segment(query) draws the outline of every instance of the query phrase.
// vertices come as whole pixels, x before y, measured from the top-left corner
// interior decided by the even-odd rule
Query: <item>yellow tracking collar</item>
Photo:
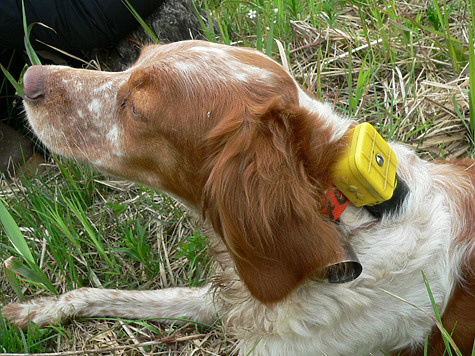
[[[349,132],[348,139],[349,146],[332,168],[332,177],[333,183],[350,201],[354,205],[358,207],[366,206],[373,215],[380,217],[383,212],[394,209],[400,206],[408,192],[407,185],[396,175],[397,162],[396,155],[387,143],[370,123],[363,123],[358,125]]]

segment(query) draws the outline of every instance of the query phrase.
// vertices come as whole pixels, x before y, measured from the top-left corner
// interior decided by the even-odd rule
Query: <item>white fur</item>
[[[323,103],[311,97],[301,88],[300,88],[296,82],[296,86],[298,87],[299,101],[299,105],[305,108],[313,113],[317,113],[321,119],[322,119],[326,122],[327,126],[331,128],[333,132],[333,136],[331,138],[331,142],[336,141],[341,138],[348,129],[351,123],[351,120],[343,118],[335,113],[331,106],[327,103]]]

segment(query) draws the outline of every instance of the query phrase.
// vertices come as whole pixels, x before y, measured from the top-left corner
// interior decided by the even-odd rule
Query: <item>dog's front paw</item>
[[[9,320],[11,323],[16,325],[25,330],[30,320],[30,317],[27,311],[25,314],[25,309],[24,305],[16,303],[12,303],[1,308],[2,315],[5,319]]]
[[[30,302],[20,303],[13,303],[2,307],[1,312],[3,317],[24,330],[26,330],[30,321],[36,324],[41,328],[42,328],[50,324],[55,324],[63,319],[62,314],[58,312],[57,308],[55,307],[57,298],[41,298]]]

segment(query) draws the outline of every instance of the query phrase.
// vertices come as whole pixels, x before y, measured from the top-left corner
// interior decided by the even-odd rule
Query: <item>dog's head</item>
[[[278,302],[309,276],[316,273],[336,258],[341,246],[340,236],[334,224],[319,213],[324,190],[330,183],[330,167],[344,148],[344,140],[336,140],[334,129],[323,113],[313,112],[301,106],[301,91],[290,76],[276,63],[258,52],[196,41],[146,47],[137,62],[128,70],[120,73],[110,73],[51,66],[34,66],[25,73],[25,106],[32,127],[42,141],[56,153],[90,162],[103,171],[170,192],[202,210],[224,241],[235,263],[240,276],[254,296],[265,303]]]

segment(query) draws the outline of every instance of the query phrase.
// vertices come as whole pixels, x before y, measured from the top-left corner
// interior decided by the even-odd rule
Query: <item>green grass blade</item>
[[[24,92],[22,87],[13,77],[8,71],[9,70],[5,69],[0,63],[0,67],[5,76],[9,81],[15,89],[19,96],[21,96],[23,99],[24,97]]]
[[[352,73],[353,69],[352,62],[352,50],[351,46],[348,46],[348,61],[347,76],[346,76],[348,88],[348,116],[353,117],[354,112],[356,108],[355,100],[353,90],[353,77]]]
[[[205,8],[204,10],[205,10],[207,16],[208,26],[209,32],[213,39],[214,39],[213,42],[217,42],[217,36],[214,30],[213,19],[213,18],[209,9],[208,2],[207,0],[204,0],[203,4]]]
[[[208,29],[208,27],[203,20],[200,13],[199,12],[198,8],[196,6],[195,1],[191,1],[193,8],[199,23],[200,23],[201,28],[207,40],[211,42],[217,42],[216,37],[212,35],[214,34]]]
[[[322,101],[322,94],[321,81],[322,69],[323,55],[321,47],[318,48],[316,66],[317,71],[316,76],[316,86],[317,90],[315,94],[318,99]]]
[[[263,51],[263,41],[261,25],[259,19],[259,17],[257,17],[256,20],[256,49],[261,52]]]
[[[45,205],[44,207],[44,211],[35,211],[38,215],[43,217],[45,220],[49,220],[64,236],[66,236],[75,248],[80,249],[80,240],[71,232],[70,228],[63,218],[63,215],[52,207]]]
[[[267,39],[266,52],[267,56],[272,57],[272,53],[274,38],[274,20],[272,19],[270,24],[269,27],[268,37]]]
[[[224,44],[229,45],[231,44],[231,40],[229,32],[227,26],[224,25],[223,21],[221,21],[218,17],[218,25],[221,35]],[[227,15],[226,13],[225,17]],[[229,19],[229,16],[228,17]]]
[[[30,284],[32,282],[37,285],[44,285],[46,288],[48,290],[54,294],[57,294],[56,290],[45,274],[38,268],[34,268],[24,265],[19,259],[15,258],[10,258],[6,267],[13,272],[17,273],[27,280]]]
[[[15,270],[15,266],[20,267],[16,259],[11,259],[9,265],[13,266],[13,270],[19,273],[29,279],[35,282],[40,283],[53,293],[57,294],[56,290],[45,274],[41,270],[37,264],[25,239],[18,226],[6,208],[5,203],[1,197],[0,199],[0,218],[3,227],[11,243],[19,254],[27,263],[29,267],[23,267],[18,271]],[[14,283],[13,281],[12,287],[14,287]]]
[[[88,219],[78,199],[74,197],[72,201],[61,194],[62,199],[80,222],[86,233],[89,238],[98,252],[104,259],[111,268],[115,268],[116,264],[111,261],[107,254],[105,250],[101,239],[98,235]]]
[[[442,327],[442,322],[441,317],[439,312],[434,298],[428,281],[424,273],[422,272],[423,279],[430,299],[433,310],[434,310],[435,316],[437,320],[440,324]],[[453,355],[450,349],[449,342],[446,337],[444,337],[443,338],[444,342],[449,355]],[[446,331],[447,335],[449,334]],[[443,335],[444,336],[444,333],[442,333]],[[439,329],[441,329],[440,326]]]
[[[23,302],[27,300],[22,292],[20,284],[18,279],[13,271],[4,264],[3,267],[4,274],[7,280],[15,293],[20,301]]]
[[[20,230],[18,226],[8,211],[5,206],[5,201],[0,197],[0,220],[7,235],[10,241],[17,251],[27,263],[31,266],[36,266],[36,263],[23,235]]]
[[[30,42],[30,36],[31,30],[34,24],[27,25],[26,15],[25,10],[24,4],[24,0],[22,0],[22,16],[23,20],[24,36],[24,42],[26,51],[31,63],[34,65],[38,65],[42,63],[41,62]]]
[[[458,356],[463,356],[450,335],[441,324],[439,320],[433,315],[428,312],[419,306],[405,299],[390,292],[386,290],[382,289],[382,291],[396,299],[401,301],[409,305],[410,305],[419,310],[429,317],[435,324],[441,333],[444,339],[448,341],[448,342],[452,347],[457,355]]]
[[[429,333],[426,333],[426,336],[424,344],[424,356],[427,356],[429,353]]]
[[[368,55],[366,55],[362,62],[360,70],[358,75],[354,96],[354,109],[358,108],[359,103],[366,91],[370,83],[370,79],[372,74],[371,71],[371,66],[369,70],[366,68],[366,64],[368,57]]]
[[[160,41],[154,32],[146,23],[141,17],[138,13],[131,5],[128,0],[122,0],[122,1],[140,24],[142,27],[153,41],[159,45]]]
[[[472,151],[474,150],[475,142],[475,121],[471,119],[471,114],[470,116],[468,124],[466,119],[460,111],[455,95],[453,95],[452,100],[454,108],[454,110],[460,120],[463,124],[467,130],[469,137],[472,149]]]
[[[429,296],[435,315],[435,316],[439,322],[441,322],[441,318],[440,314],[436,305],[436,303],[431,290],[430,287],[429,283],[424,273],[422,272],[423,279]]]
[[[433,0],[434,7],[436,11],[440,23],[444,25],[445,32],[445,36],[447,43],[447,48],[449,56],[450,57],[457,72],[459,71],[459,68],[457,59],[451,38],[449,30],[449,28],[447,16],[447,11],[445,11],[443,16],[439,5],[437,0]],[[446,4],[444,0],[444,9],[446,10]]]

